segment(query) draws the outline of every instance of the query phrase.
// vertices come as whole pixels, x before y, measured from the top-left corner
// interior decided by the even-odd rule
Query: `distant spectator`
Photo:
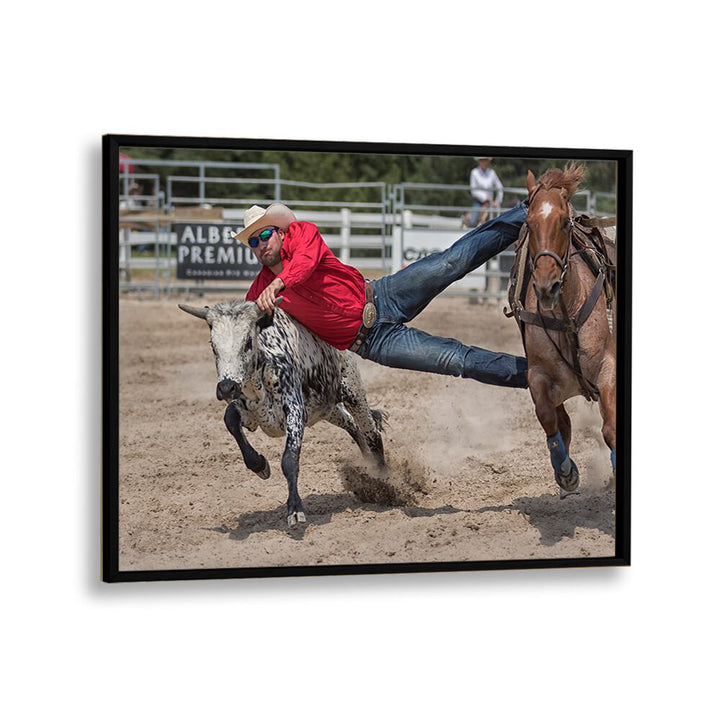
[[[144,204],[140,198],[141,194],[141,186],[136,182],[132,182],[129,188],[129,196],[127,200],[127,209],[134,210],[142,208]]]
[[[119,202],[119,209],[123,211],[139,210],[144,207],[144,203],[141,197],[142,188],[138,182],[134,181],[128,186],[128,194]]]
[[[472,213],[469,224],[471,228],[483,223],[488,219],[490,207],[498,209],[502,203],[503,195],[503,186],[494,169],[490,168],[491,158],[487,157],[475,157],[474,159],[477,163],[477,167],[472,170],[470,176],[470,182],[471,194],[473,198]],[[493,200],[493,191],[498,193]]]

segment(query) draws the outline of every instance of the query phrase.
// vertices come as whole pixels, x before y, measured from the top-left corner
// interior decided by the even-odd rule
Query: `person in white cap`
[[[473,158],[478,165],[470,172],[470,187],[473,200],[470,222],[471,228],[483,223],[488,219],[490,207],[499,208],[502,202],[504,189],[502,183],[494,169],[490,167],[491,163],[491,158],[484,156]],[[493,199],[493,191],[497,193]]]
[[[299,221],[287,206],[276,202],[265,209],[255,205],[245,212],[243,230],[232,237],[251,248],[262,268],[245,297],[270,315],[274,310],[276,297],[282,296],[284,310],[329,344],[341,350],[350,349],[363,357],[387,366],[464,377],[491,384],[512,387],[527,387],[525,358],[462,344],[457,339],[434,336],[406,325],[449,285],[481,265],[515,241],[527,215],[527,206],[523,203],[468,233],[446,250],[422,258],[394,274],[372,281],[365,280],[358,270],[337,260],[313,223]]]

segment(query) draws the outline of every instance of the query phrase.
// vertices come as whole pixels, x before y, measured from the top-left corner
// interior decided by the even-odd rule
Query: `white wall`
[[[16,5],[0,50],[4,67],[2,172],[4,348],[2,490],[4,704],[14,707],[7,717],[174,717],[366,716],[587,718],[707,716],[715,701],[718,530],[716,290],[717,260],[717,38],[705,3],[636,5],[605,3],[439,3],[408,15],[385,2],[348,6],[328,3],[210,3],[154,9],[151,3]],[[100,385],[100,135],[120,133],[634,149],[635,155],[634,316],[633,564],[630,569],[546,571],[103,586],[99,581]],[[29,253],[45,263],[27,271]],[[494,58],[500,66],[488,72],[481,64]],[[496,91],[478,90],[485,79]]]

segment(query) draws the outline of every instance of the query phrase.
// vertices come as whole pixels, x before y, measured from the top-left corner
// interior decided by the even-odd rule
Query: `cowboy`
[[[526,205],[521,204],[462,237],[446,250],[426,256],[395,273],[373,281],[365,280],[358,270],[339,261],[330,250],[313,223],[299,221],[287,206],[277,202],[266,209],[254,205],[244,214],[244,229],[232,237],[251,248],[262,267],[245,297],[272,315],[276,298],[282,294],[284,310],[326,342],[341,350],[349,349],[362,357],[386,366],[470,378],[490,384],[511,387],[527,387],[525,358],[465,345],[454,339],[434,336],[405,324],[417,316],[439,293],[507,247],[516,239],[527,215]]]
[[[472,213],[469,224],[471,228],[483,223],[488,219],[490,206],[496,209],[500,207],[503,197],[503,185],[494,169],[490,167],[492,158],[485,156],[473,158],[477,165],[470,173],[470,182],[471,194],[473,198]],[[497,196],[493,199],[492,191],[497,191]]]

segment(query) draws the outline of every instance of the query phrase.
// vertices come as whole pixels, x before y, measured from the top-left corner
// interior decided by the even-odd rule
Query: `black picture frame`
[[[628,150],[406,144],[308,141],[284,139],[243,139],[109,134],[102,137],[103,217],[102,292],[103,332],[102,336],[103,390],[102,580],[111,582],[365,574],[386,573],[444,572],[451,571],[625,566],[630,564],[631,457],[632,187],[633,153]],[[119,251],[118,247],[120,178],[119,153],[122,147],[160,147],[186,149],[273,150],[336,153],[383,153],[425,155],[453,155],[570,160],[609,160],[617,163],[616,207],[618,244],[617,251],[617,357],[617,463],[615,509],[615,554],[610,557],[534,558],[445,562],[252,567],[248,568],[202,568],[159,570],[121,570],[119,559],[120,478],[119,425]]]

